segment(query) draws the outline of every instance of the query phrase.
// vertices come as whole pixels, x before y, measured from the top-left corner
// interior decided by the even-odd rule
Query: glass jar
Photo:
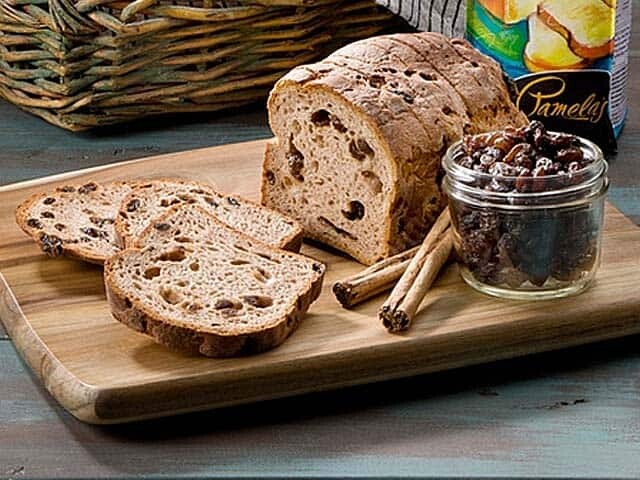
[[[599,264],[604,210],[604,200],[608,189],[607,164],[600,149],[594,143],[578,137],[579,146],[589,163],[582,169],[570,174],[529,177],[508,177],[476,171],[458,164],[455,160],[462,152],[462,142],[455,143],[448,150],[443,160],[444,171],[443,188],[448,197],[454,235],[454,245],[463,279],[478,291],[498,297],[520,299],[540,299],[564,297],[583,291],[592,282]]]

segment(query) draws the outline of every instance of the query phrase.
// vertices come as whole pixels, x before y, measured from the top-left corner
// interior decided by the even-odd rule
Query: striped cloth
[[[375,0],[381,5],[400,15],[413,26],[420,30],[439,32],[449,36],[463,36],[465,28],[465,12],[466,0]]]

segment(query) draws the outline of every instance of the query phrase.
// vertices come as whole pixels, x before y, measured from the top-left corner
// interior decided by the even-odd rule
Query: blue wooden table
[[[182,477],[186,478],[280,476],[314,477],[347,476],[494,477],[498,476],[611,477],[640,478],[640,336],[438,374],[124,426],[99,427],[82,424],[61,409],[32,376],[0,326],[0,478],[68,477]],[[270,136],[263,109],[259,106],[230,114],[197,116],[186,119],[144,120],[137,124],[86,134],[70,134],[0,102],[0,184],[143,156]],[[631,56],[630,111],[617,156],[611,159],[611,200],[636,223],[640,225],[640,0],[634,0],[635,25]]]

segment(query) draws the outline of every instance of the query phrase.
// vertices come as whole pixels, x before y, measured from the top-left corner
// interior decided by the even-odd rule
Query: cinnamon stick
[[[419,245],[410,249],[380,261],[356,274],[334,283],[332,289],[336,298],[344,308],[351,308],[364,301],[376,295],[392,288],[395,282],[403,273],[418,250]]]
[[[452,247],[452,241],[449,210],[445,209],[439,217],[424,240],[422,244],[388,298],[379,311],[379,317],[389,332],[395,333],[408,329],[423,298],[449,257]]]

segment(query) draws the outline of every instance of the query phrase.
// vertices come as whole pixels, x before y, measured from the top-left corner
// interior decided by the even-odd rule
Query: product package
[[[616,139],[623,126],[627,109],[625,90],[628,78],[628,55],[631,27],[631,0],[468,0],[466,14],[466,38],[479,50],[500,62],[505,72],[514,80],[517,106],[531,119],[542,120],[549,130],[566,131],[590,139],[607,151],[615,151]]]

